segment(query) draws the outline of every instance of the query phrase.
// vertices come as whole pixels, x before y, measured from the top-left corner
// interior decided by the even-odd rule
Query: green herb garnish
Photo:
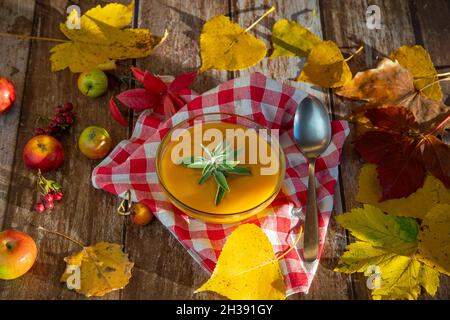
[[[251,175],[251,171],[249,168],[239,165],[239,161],[235,160],[239,150],[231,150],[228,142],[225,140],[221,142],[211,151],[202,144],[201,146],[205,152],[207,158],[198,156],[183,159],[181,164],[188,168],[202,170],[202,174],[198,182],[200,185],[206,182],[212,176],[217,184],[217,190],[215,198],[215,205],[219,205],[226,192],[229,192],[230,190],[226,177],[230,174],[245,175]]]

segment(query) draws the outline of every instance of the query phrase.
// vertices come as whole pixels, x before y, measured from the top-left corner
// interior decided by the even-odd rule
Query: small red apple
[[[51,136],[47,135],[39,135],[30,139],[26,144],[24,148],[23,158],[26,165],[31,168],[35,169],[39,169],[43,172],[54,170],[60,167],[64,159],[64,152],[63,148],[61,144],[58,140]]]
[[[12,106],[13,105],[16,98],[16,94],[15,89],[13,84],[9,79],[2,77],[0,77],[0,115],[7,112]]]
[[[27,272],[33,265],[36,259],[37,253],[37,248],[34,240],[27,234],[13,229],[11,229],[0,232],[0,279],[7,280],[18,278]]]
[[[132,205],[131,210],[131,219],[133,223],[133,224],[138,225],[142,225],[140,226],[147,225],[151,221],[153,217],[153,213],[151,211],[145,204],[141,203],[136,203]]]

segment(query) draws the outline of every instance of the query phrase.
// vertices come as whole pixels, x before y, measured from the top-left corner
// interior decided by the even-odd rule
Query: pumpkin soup
[[[232,214],[246,211],[257,207],[275,195],[279,188],[280,174],[284,174],[278,153],[257,130],[234,124],[222,122],[218,123],[205,123],[187,128],[179,141],[170,141],[160,157],[160,177],[167,191],[177,200],[190,208],[207,213],[218,214]],[[173,156],[180,153],[178,149],[183,142],[188,144],[189,154],[179,155],[179,159]],[[207,174],[211,163],[221,168],[217,174]],[[207,134],[213,129],[224,138],[219,140]],[[182,159],[191,158],[193,165],[188,166],[179,161]],[[232,160],[220,155],[221,151],[224,154],[233,154]],[[266,160],[272,158],[272,162],[276,161],[276,166]],[[244,133],[244,139],[236,133]],[[215,163],[220,160],[220,164]],[[222,194],[218,195],[221,190]]]

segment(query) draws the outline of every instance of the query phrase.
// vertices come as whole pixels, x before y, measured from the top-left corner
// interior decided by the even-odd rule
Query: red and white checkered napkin
[[[259,73],[225,82],[213,89],[197,97],[190,95],[183,96],[189,102],[169,120],[162,122],[156,119],[148,112],[144,112],[140,115],[131,139],[122,141],[93,171],[92,180],[94,186],[123,197],[130,189],[133,201],[142,201],[151,208],[157,218],[181,243],[194,259],[210,272],[214,269],[218,257],[227,238],[240,223],[222,225],[207,223],[187,216],[170,204],[163,194],[158,182],[155,170],[155,158],[158,145],[164,135],[176,124],[188,118],[201,113],[222,112],[234,113],[251,118],[267,128],[280,129],[280,143],[286,155],[286,173],[283,190],[269,207],[267,215],[250,219],[241,223],[253,223],[259,225],[269,238],[276,253],[286,250],[296,239],[299,229],[299,222],[303,223],[303,212],[306,206],[308,173],[306,160],[294,145],[292,133],[292,126],[295,109],[307,93],[269,79]],[[322,248],[330,215],[333,207],[333,198],[338,172],[338,166],[342,147],[349,130],[346,121],[332,121],[333,141],[324,154],[316,163],[317,191],[318,206],[320,213],[320,242]],[[298,292],[307,292],[317,269],[318,263],[303,263],[298,250],[292,250],[280,263],[285,279],[288,295]]]

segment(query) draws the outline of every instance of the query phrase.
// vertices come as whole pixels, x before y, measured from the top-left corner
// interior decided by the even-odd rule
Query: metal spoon
[[[307,198],[307,210],[305,218],[305,226],[303,244],[303,256],[305,261],[311,262],[317,259],[319,250],[318,227],[318,219],[315,182],[315,161],[327,148],[331,140],[331,126],[330,117],[327,110],[320,100],[310,95],[303,100],[297,108],[294,119],[294,136],[296,144],[300,150],[307,159],[309,163],[309,174]]]

